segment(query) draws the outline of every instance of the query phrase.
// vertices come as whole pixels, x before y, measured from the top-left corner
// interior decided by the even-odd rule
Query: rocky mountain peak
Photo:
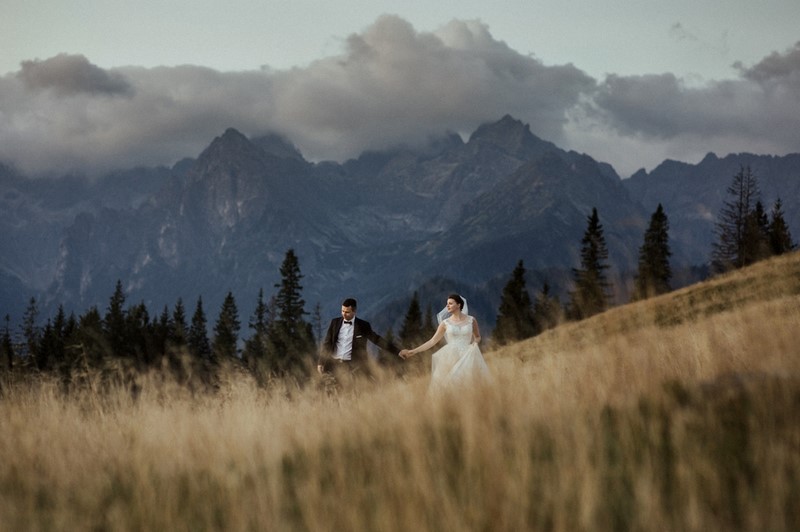
[[[228,128],[223,135],[216,137],[204,151],[200,155],[197,160],[199,165],[205,165],[213,161],[238,161],[252,159],[261,159],[263,152],[245,136],[237,130],[233,128]]]
[[[539,138],[530,131],[530,126],[506,114],[500,121],[481,125],[471,136],[467,144],[489,144],[507,153],[523,159],[527,159],[540,156],[550,151],[560,151],[558,147],[551,143]]]
[[[241,179],[248,179],[263,175],[265,163],[265,159],[270,157],[264,151],[236,129],[229,128],[220,136],[215,138],[210,144],[199,156],[187,173],[190,182],[212,181],[218,184],[229,181],[235,182]]]

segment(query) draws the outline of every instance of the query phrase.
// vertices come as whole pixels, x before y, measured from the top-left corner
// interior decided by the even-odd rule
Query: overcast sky
[[[77,172],[94,174],[121,166],[171,164],[185,156],[194,156],[229,126],[251,136],[275,131],[289,137],[309,160],[344,160],[363,151],[418,141],[452,130],[468,136],[479,124],[510,114],[530,125],[532,132],[565,148],[584,152],[612,164],[624,177],[642,167],[650,169],[667,157],[694,163],[711,150],[721,156],[740,151],[777,154],[800,152],[800,0],[780,0],[740,3],[728,0],[512,1],[406,1],[346,0],[315,2],[303,0],[139,0],[4,0],[0,31],[0,158],[31,174]]]

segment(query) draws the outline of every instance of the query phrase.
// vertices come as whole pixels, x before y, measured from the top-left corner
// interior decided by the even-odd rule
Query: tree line
[[[159,369],[169,371],[179,381],[212,385],[220,368],[232,363],[252,373],[262,384],[283,376],[306,378],[316,356],[323,325],[318,303],[309,322],[302,294],[302,276],[297,255],[289,248],[280,269],[281,280],[274,295],[266,301],[263,289],[259,292],[254,312],[246,324],[252,333],[240,344],[242,326],[234,294],[227,292],[210,335],[202,297],[198,297],[190,318],[180,297],[171,310],[165,306],[159,316],[151,317],[144,302],[127,306],[122,281],[118,281],[103,313],[95,305],[78,318],[59,307],[55,317],[39,327],[37,301],[32,297],[22,319],[22,341],[14,342],[7,315],[0,346],[0,371],[55,373],[68,383],[92,372],[115,374]],[[534,336],[566,320],[581,320],[606,310],[610,304],[608,250],[597,209],[593,208],[580,244],[580,266],[572,269],[573,285],[565,304],[552,294],[546,281],[532,298],[527,288],[523,260],[519,260],[502,292],[492,342],[499,345]],[[768,215],[760,201],[757,180],[747,166],[734,176],[717,222],[711,262],[714,272],[723,272],[796,249],[786,222],[779,198]],[[634,282],[633,300],[647,298],[671,291],[669,221],[661,203],[652,215],[639,250],[638,269]],[[430,305],[423,314],[418,295],[413,294],[396,343],[415,346],[431,337],[437,328]],[[415,364],[404,363],[395,368],[405,372]],[[390,327],[385,336],[394,343],[396,337]]]
[[[580,267],[573,269],[573,286],[565,305],[551,295],[546,282],[532,301],[525,284],[525,269],[521,259],[503,290],[495,328],[492,338],[495,343],[502,344],[534,336],[562,321],[583,319],[607,310],[611,300],[606,272],[608,268],[608,251],[597,211],[594,207],[587,220],[587,226],[581,242]],[[788,227],[780,198],[774,202],[769,216],[761,201],[757,179],[749,167],[741,167],[727,189],[728,200],[724,202],[715,226],[716,239],[713,245],[710,263],[712,271],[717,274],[744,267],[764,259],[797,249]],[[633,300],[641,300],[671,291],[672,270],[670,265],[669,220],[660,202],[649,221],[638,255],[638,270],[634,280]]]

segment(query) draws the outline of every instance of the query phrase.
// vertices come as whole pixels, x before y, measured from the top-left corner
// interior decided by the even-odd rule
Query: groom
[[[383,349],[389,351],[395,355],[399,355],[399,349],[390,342],[388,342],[372,330],[370,323],[356,317],[357,307],[357,301],[352,298],[347,298],[342,302],[341,317],[332,319],[326,334],[318,361],[317,369],[320,374],[329,373],[337,369],[346,369],[353,373],[360,371],[369,372],[369,366],[370,362],[367,350],[367,340]]]

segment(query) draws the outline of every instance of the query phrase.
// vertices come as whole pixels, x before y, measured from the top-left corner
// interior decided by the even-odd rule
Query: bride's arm
[[[405,357],[414,355],[420,352],[423,352],[432,347],[442,339],[445,333],[446,326],[444,322],[442,322],[437,329],[434,335],[428,341],[421,345],[413,349],[408,350],[404,350],[401,352],[401,356]]]
[[[479,344],[481,340],[481,337],[477,320],[473,316],[473,339],[474,343]]]

